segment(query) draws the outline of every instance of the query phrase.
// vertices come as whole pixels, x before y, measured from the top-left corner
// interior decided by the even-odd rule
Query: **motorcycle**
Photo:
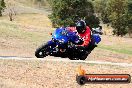
[[[91,51],[83,49],[85,48],[79,49],[75,48],[75,45],[79,43],[80,42],[82,42],[82,39],[75,33],[77,32],[74,32],[70,31],[65,29],[67,28],[57,28],[52,34],[52,39],[46,43],[42,44],[41,46],[37,48],[35,52],[35,56],[38,58],[43,58],[49,55],[50,56],[60,57],[65,58],[69,58],[71,60],[85,60],[90,53]],[[94,33],[90,36],[92,36],[92,40],[91,44],[96,45],[101,41],[100,35],[96,33]]]

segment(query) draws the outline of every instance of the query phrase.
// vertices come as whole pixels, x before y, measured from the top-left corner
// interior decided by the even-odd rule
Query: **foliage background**
[[[87,0],[48,0],[48,1],[50,4],[53,12],[49,17],[51,20],[53,24],[53,27],[64,26],[72,26],[76,25],[74,23],[79,19],[85,19],[85,20],[88,26],[89,25],[91,27],[97,27],[99,24],[99,19],[95,16],[94,11],[94,10],[93,6],[91,2]]]

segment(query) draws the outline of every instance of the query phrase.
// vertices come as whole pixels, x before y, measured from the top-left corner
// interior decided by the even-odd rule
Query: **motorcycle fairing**
[[[92,37],[92,41],[93,39],[94,44],[98,44],[101,40],[101,39],[99,35],[100,34],[93,34]]]

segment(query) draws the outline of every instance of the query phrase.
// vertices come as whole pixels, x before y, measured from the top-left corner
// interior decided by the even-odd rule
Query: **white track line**
[[[99,61],[89,61],[75,60],[71,60],[67,59],[63,58],[65,59],[61,58],[59,60],[56,56],[54,59],[47,59],[51,57],[46,58],[48,57],[44,58],[40,59],[42,58],[29,58],[15,57],[0,57],[0,59],[5,60],[35,60],[48,61],[53,61],[64,62],[77,63],[81,63],[90,64],[88,63],[96,64],[109,65],[121,66],[126,67],[132,67],[132,64],[124,63],[117,63],[113,62]],[[52,58],[53,58],[53,57],[52,56]]]

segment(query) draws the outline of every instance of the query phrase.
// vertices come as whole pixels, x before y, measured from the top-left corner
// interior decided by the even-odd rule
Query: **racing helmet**
[[[86,29],[86,25],[85,21],[81,21],[83,20],[79,21],[76,23],[76,29],[78,33],[84,33]]]

